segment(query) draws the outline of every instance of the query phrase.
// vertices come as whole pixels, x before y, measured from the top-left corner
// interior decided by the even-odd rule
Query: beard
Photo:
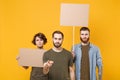
[[[81,42],[86,43],[90,42],[89,41],[89,38],[84,39],[80,37]]]
[[[54,47],[58,48],[61,47],[62,44],[58,43],[55,43],[53,42]]]

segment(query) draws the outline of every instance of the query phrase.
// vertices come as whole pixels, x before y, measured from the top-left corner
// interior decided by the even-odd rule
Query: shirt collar
[[[79,46],[81,49],[82,45],[81,42]],[[92,45],[93,44],[89,43],[91,49],[92,46]]]

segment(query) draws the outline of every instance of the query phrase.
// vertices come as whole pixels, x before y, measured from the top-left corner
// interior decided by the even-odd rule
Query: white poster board
[[[28,66],[39,67],[43,67],[43,55],[45,51],[45,50],[34,49],[22,48],[19,50],[19,55],[18,64],[21,66]]]
[[[88,23],[89,9],[89,4],[69,4],[63,3],[61,4],[60,17],[60,25],[63,26],[83,26],[88,27]]]

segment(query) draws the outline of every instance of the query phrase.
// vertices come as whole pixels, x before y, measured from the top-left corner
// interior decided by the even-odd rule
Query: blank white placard
[[[63,26],[84,26],[88,27],[88,23],[89,11],[89,4],[69,4],[63,3],[61,4],[60,15],[60,25]]]
[[[39,67],[43,67],[43,55],[46,50],[42,49],[43,50],[39,49],[34,49],[24,48],[20,48],[19,55],[19,57],[18,62],[20,66],[26,66]]]

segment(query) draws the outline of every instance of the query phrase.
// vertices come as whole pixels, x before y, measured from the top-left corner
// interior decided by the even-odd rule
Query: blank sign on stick
[[[88,16],[89,12],[89,5],[87,4],[67,4],[63,3],[61,4],[60,19],[60,25],[63,26],[84,26],[88,27],[88,18],[89,14]]]

